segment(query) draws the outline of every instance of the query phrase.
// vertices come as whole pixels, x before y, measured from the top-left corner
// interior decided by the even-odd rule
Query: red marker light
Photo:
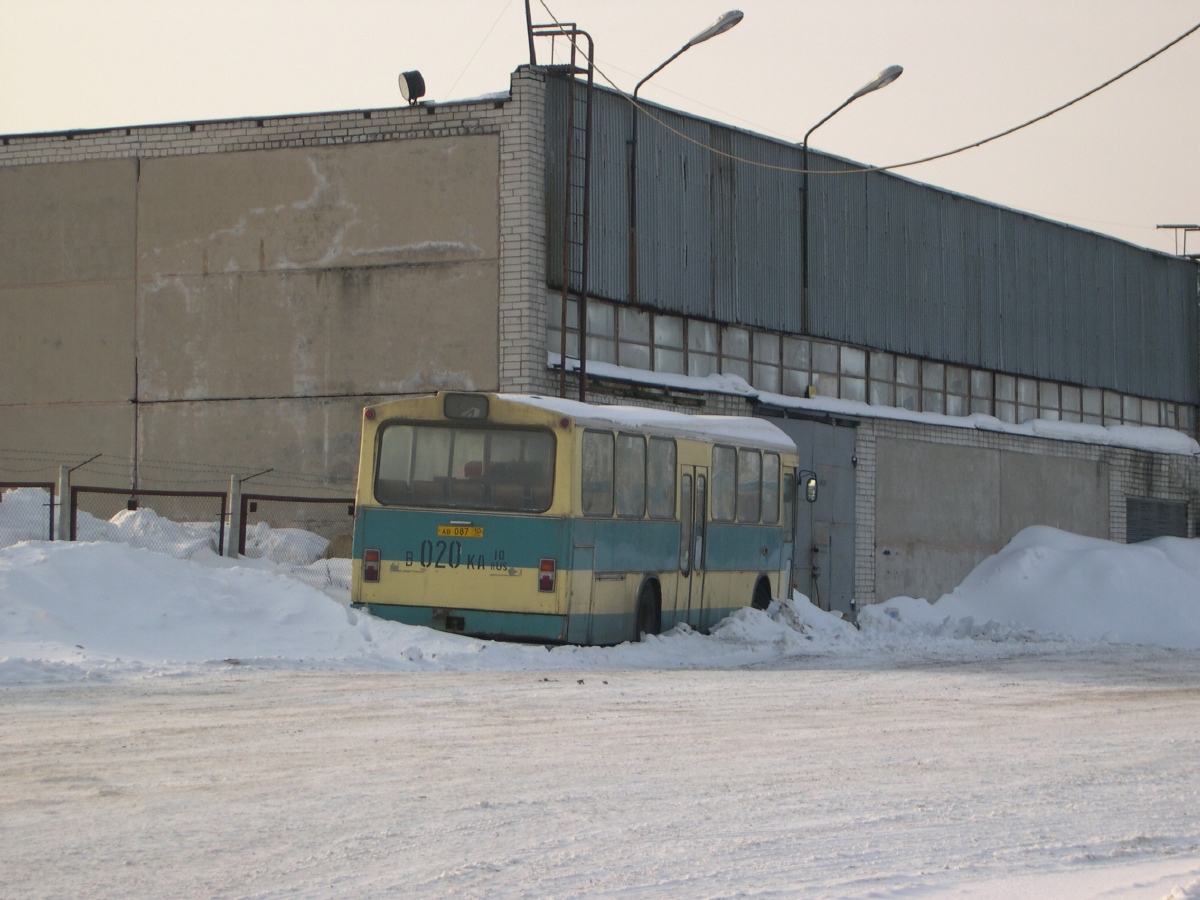
[[[570,421],[567,417],[562,417],[559,422],[560,427],[565,429],[570,426]]]
[[[374,419],[376,414],[374,409],[369,407],[364,409],[364,417],[369,421]]]
[[[556,561],[553,559],[544,559],[540,560],[539,567],[538,588],[539,592],[553,592],[555,588],[555,579]]]
[[[377,583],[380,578],[380,551],[377,549],[365,549],[363,556],[362,578],[364,582]]]

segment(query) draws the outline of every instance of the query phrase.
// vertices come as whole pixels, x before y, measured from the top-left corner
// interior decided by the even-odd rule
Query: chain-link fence
[[[224,553],[227,495],[217,492],[136,490],[77,486],[70,489],[70,539],[85,541],[114,541],[167,554],[179,558],[191,558],[198,552],[207,550],[217,555]]]
[[[54,500],[55,488],[53,482],[0,482],[0,548],[24,541],[53,539],[55,516]]]
[[[238,551],[249,558],[268,558],[288,568],[291,575],[319,588],[335,587],[349,589],[354,506],[354,497],[315,497],[242,494]]]

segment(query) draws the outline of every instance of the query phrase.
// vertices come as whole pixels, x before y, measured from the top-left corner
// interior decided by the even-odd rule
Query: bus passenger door
[[[686,620],[691,627],[701,631],[705,626],[703,593],[706,552],[706,520],[708,471],[706,467],[682,466],[681,471],[679,572],[680,576],[677,609],[686,610]]]
[[[593,638],[592,615],[594,576],[594,544],[573,544],[573,553],[570,576],[568,615],[568,642],[574,644],[590,644]]]

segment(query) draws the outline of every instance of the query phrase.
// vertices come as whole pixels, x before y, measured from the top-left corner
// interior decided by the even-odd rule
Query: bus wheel
[[[771,601],[771,595],[769,583],[765,578],[759,580],[755,588],[751,604],[754,609],[763,610],[767,610]]]
[[[656,583],[647,580],[642,586],[638,598],[635,641],[641,641],[644,635],[658,635],[661,630],[661,603]]]

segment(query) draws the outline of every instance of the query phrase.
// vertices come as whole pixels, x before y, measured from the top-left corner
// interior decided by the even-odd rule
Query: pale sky
[[[575,22],[594,36],[598,67],[625,91],[734,3],[746,13],[736,29],[688,51],[641,90],[645,98],[792,142],[889,63],[905,66],[898,82],[854,103],[814,134],[812,146],[877,166],[917,158],[980,139],[1044,112],[1107,79],[1200,22],[1200,0],[784,0],[545,0],[559,20]],[[0,134],[398,106],[397,72],[419,68],[428,84],[428,99],[443,101],[506,90],[511,70],[528,61],[523,0],[40,0],[0,0]],[[1171,252],[1176,249],[1171,233],[1156,231],[1156,223],[1200,221],[1200,32],[1095,97],[1016,135],[945,161],[903,170],[908,177]],[[1193,234],[1187,250],[1200,253],[1200,234]],[[534,0],[535,22],[550,19]]]

